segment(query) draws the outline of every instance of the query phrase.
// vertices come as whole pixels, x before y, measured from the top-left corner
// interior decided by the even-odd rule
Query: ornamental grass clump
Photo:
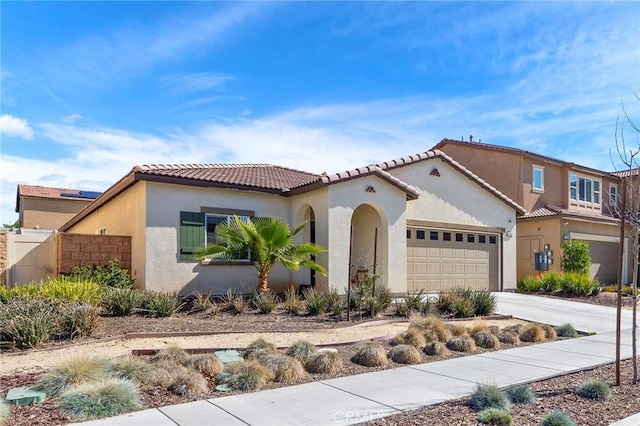
[[[246,391],[253,391],[262,387],[271,377],[268,369],[263,366],[254,360],[251,361],[236,361],[225,365],[225,369],[217,376],[216,383],[227,385],[231,390]]]
[[[190,369],[186,369],[175,375],[173,382],[168,386],[168,390],[177,395],[193,399],[196,398],[201,398],[205,396],[209,393],[209,390],[206,379],[198,372]]]
[[[476,291],[471,294],[471,301],[473,302],[475,315],[480,316],[485,316],[490,315],[495,312],[497,305],[497,301],[496,296],[487,290],[479,290],[481,291]]]
[[[113,378],[98,382],[84,383],[74,387],[63,393],[58,400],[58,405],[64,414],[74,420],[82,421],[110,417],[140,409],[142,405],[138,390],[132,382],[126,380]]]
[[[149,290],[144,291],[141,305],[140,312],[148,316],[155,317],[169,317],[174,314],[178,307],[178,296],[174,293],[164,292],[160,292]]]
[[[351,359],[352,362],[364,366],[371,367],[387,365],[388,361],[385,349],[381,344],[373,342],[372,343],[368,343],[358,349]]]
[[[167,389],[172,385],[179,374],[186,374],[187,368],[181,365],[167,361],[161,361],[151,365],[154,366],[153,367],[149,374],[142,379],[142,383],[149,386],[158,386]]]
[[[505,393],[507,397],[512,404],[525,404],[529,405],[535,403],[537,399],[536,393],[531,389],[529,385],[525,384],[521,384],[519,385],[515,385],[510,387],[505,390]]]
[[[504,344],[516,345],[520,345],[520,340],[519,335],[516,331],[512,330],[513,331],[505,331],[501,333],[497,336],[499,341]]]
[[[419,349],[423,348],[427,343],[424,335],[422,331],[414,327],[409,327],[406,331],[395,336],[389,343],[393,346],[401,344],[406,344],[414,346]]]
[[[276,348],[275,345],[261,337],[259,337],[249,344],[245,350],[242,357],[246,360],[258,359],[265,356],[276,352]]]
[[[285,295],[283,305],[284,311],[290,314],[297,315],[301,313],[304,309],[306,305],[304,300],[301,299],[295,287],[291,286],[285,291]]]
[[[464,298],[460,297],[453,301],[453,315],[457,318],[467,318],[472,317],[476,315],[474,301],[468,298]]]
[[[570,416],[565,413],[561,411],[552,411],[543,417],[541,422],[541,426],[575,426],[576,424]]]
[[[402,344],[392,347],[389,353],[389,357],[393,362],[401,364],[415,364],[420,363],[422,359],[420,353],[416,347],[412,345]]]
[[[257,309],[259,313],[264,314],[268,314],[274,311],[278,304],[277,296],[269,291],[265,292],[261,292],[254,295],[252,299],[252,303],[255,309]]]
[[[184,366],[188,368],[210,377],[214,377],[224,370],[224,366],[218,357],[210,353],[203,354],[199,354],[191,355],[187,360]]]
[[[600,379],[593,379],[583,382],[576,390],[576,394],[580,397],[594,400],[598,400],[602,401],[608,399],[611,395],[611,390],[608,384],[604,381]]]
[[[314,288],[309,288],[303,292],[303,294],[308,311],[310,315],[320,315],[324,313],[329,309],[331,301],[327,295],[318,291]]]
[[[154,367],[150,364],[137,357],[127,355],[110,359],[104,364],[106,373],[111,377],[130,380],[141,384],[152,371]]]
[[[507,411],[501,409],[495,408],[489,408],[478,412],[477,417],[477,421],[482,424],[486,424],[496,426],[512,426],[514,422],[512,415]]]
[[[18,348],[33,348],[47,342],[55,335],[59,332],[59,325],[58,316],[59,304],[49,299],[26,295],[14,296],[4,305],[0,311],[0,338],[9,341]]]
[[[98,308],[88,303],[71,302],[62,305],[58,314],[61,320],[60,329],[60,337],[73,339],[81,337],[87,337],[92,335],[98,327],[99,313]]]
[[[469,402],[470,407],[476,411],[481,411],[490,408],[494,408],[509,411],[509,402],[503,391],[495,385],[482,384],[478,384],[475,390],[471,396]]]
[[[451,323],[446,325],[447,328],[450,332],[452,336],[461,336],[469,333],[467,329],[464,325],[455,323]]]
[[[578,336],[578,334],[574,327],[569,323],[565,323],[565,324],[555,327],[555,329],[557,336],[563,337],[574,338]]]
[[[530,324],[524,328],[521,332],[519,336],[520,340],[524,342],[532,342],[536,343],[545,341],[546,334],[543,328],[538,324]]]
[[[446,342],[447,349],[458,352],[471,353],[475,351],[476,347],[474,339],[469,336],[465,335],[466,336],[459,336],[453,337]]]
[[[489,327],[487,323],[483,320],[476,320],[478,321],[474,321],[472,328],[468,331],[468,334],[473,337],[475,337],[475,333],[476,334],[480,332],[489,332]]]
[[[164,362],[173,363],[180,365],[184,365],[189,358],[189,354],[181,348],[176,346],[170,346],[166,348],[159,350],[156,354],[151,357],[151,362],[154,363]]]
[[[291,345],[286,351],[286,355],[295,358],[303,364],[313,355],[317,352],[316,346],[309,342],[304,340],[298,340]]]
[[[34,390],[45,392],[47,396],[52,397],[58,396],[71,386],[87,382],[95,382],[103,380],[107,377],[105,370],[106,360],[95,357],[78,356],[70,359],[62,363],[45,373],[36,383],[33,387]]]
[[[500,341],[496,336],[488,332],[477,332],[474,337],[475,344],[479,347],[487,349],[500,349]]]
[[[541,327],[545,333],[545,339],[548,340],[553,340],[557,339],[557,334],[554,328],[551,326],[547,324],[542,324]]]
[[[128,288],[122,288],[110,287],[105,289],[102,300],[102,305],[107,315],[119,317],[132,315],[138,311],[142,306],[144,299],[144,294],[140,290]]]
[[[430,342],[425,346],[423,350],[426,355],[435,356],[445,356],[449,354],[449,351],[446,344],[441,342]]]
[[[343,365],[341,356],[335,351],[324,350],[316,353],[309,358],[305,364],[305,368],[309,373],[316,374],[331,374],[341,369]]]
[[[292,357],[278,353],[276,353],[267,355],[259,360],[260,364],[269,370],[270,374],[274,381],[278,382],[287,383],[293,382],[305,376],[305,372],[301,362]]]

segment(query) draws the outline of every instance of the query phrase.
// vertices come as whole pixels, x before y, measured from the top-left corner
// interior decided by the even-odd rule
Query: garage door
[[[590,271],[591,276],[600,282],[606,284],[612,284],[617,282],[618,268],[619,243],[595,241],[588,241],[592,260]]]
[[[477,233],[466,231],[442,230],[423,228],[407,228],[407,267],[408,291],[417,291],[421,289],[431,293],[459,288],[499,291],[498,273],[499,239],[496,234]]]

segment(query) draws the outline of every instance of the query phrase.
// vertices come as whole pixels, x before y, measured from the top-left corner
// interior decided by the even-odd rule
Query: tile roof
[[[438,158],[448,163],[468,178],[476,183],[521,214],[525,214],[525,209],[514,201],[484,180],[443,152],[439,150],[433,150],[393,160],[378,164],[378,166],[384,170],[389,170],[425,160]]]
[[[615,223],[620,222],[617,218],[609,215],[585,212],[577,210],[566,209],[556,206],[546,205],[547,206],[534,210],[523,215],[518,218],[524,220],[529,219],[549,217],[560,216],[579,218],[593,220]]]
[[[407,195],[409,199],[418,199],[419,193],[417,189],[387,172],[377,165],[371,165],[351,170],[330,175],[325,174],[321,176],[322,183],[327,185],[352,179],[368,175],[376,175],[396,187],[404,191]]]
[[[96,197],[87,197],[83,196],[83,193],[93,194],[97,194],[97,193],[75,189],[39,186],[20,184],[17,187],[16,206],[15,211],[19,213],[20,207],[20,202],[21,198],[35,198],[56,199],[60,199],[80,201],[91,202]]]
[[[515,154],[539,159],[571,168],[578,169],[601,175],[617,176],[615,172],[613,173],[585,166],[529,151],[518,148],[495,145],[479,142],[468,142],[444,138],[431,149],[434,150],[440,150],[444,145],[451,144],[462,146],[469,146],[489,150]]]
[[[636,176],[638,176],[640,172],[640,168],[636,168],[634,169],[628,170],[624,170],[613,172],[612,173],[612,174],[621,178]]]

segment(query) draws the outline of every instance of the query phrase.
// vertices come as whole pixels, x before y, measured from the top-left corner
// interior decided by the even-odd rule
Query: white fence
[[[40,281],[49,277],[55,276],[57,271],[57,256],[56,231],[34,230],[23,230],[15,232],[8,232],[6,248],[7,252],[7,283],[9,287],[34,281]]]

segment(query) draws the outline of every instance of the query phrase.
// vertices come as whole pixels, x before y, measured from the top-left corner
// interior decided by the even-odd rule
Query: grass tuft
[[[105,364],[105,370],[108,375],[115,378],[124,379],[138,383],[142,383],[151,372],[153,370],[153,366],[137,357],[129,356],[123,356],[108,360]]]
[[[156,354],[151,357],[151,362],[155,363],[164,362],[174,363],[180,365],[184,365],[189,358],[189,354],[181,348],[176,346],[170,346],[166,348],[159,350]]]
[[[515,385],[510,387],[505,390],[505,393],[507,397],[512,404],[533,404],[537,401],[537,396],[535,392],[531,389],[529,385],[525,384],[521,384],[519,385]]]
[[[461,336],[467,334],[467,329],[464,325],[455,323],[449,323],[451,324],[447,324],[447,328],[451,333],[452,337],[455,336]]]
[[[276,352],[276,348],[275,345],[261,337],[259,337],[248,345],[243,354],[244,360],[250,360],[257,359]]]
[[[557,336],[563,337],[574,338],[578,336],[578,334],[574,327],[570,323],[566,323],[562,325],[555,328],[555,329]]]
[[[512,415],[507,411],[501,409],[495,408],[489,408],[478,412],[477,417],[478,423],[499,426],[512,426],[514,423]]]
[[[557,339],[557,334],[554,328],[551,326],[547,324],[542,324],[541,327],[544,330],[545,334],[545,339],[548,340],[553,340]]]
[[[543,417],[541,422],[541,426],[575,426],[575,423],[572,418],[565,413],[561,411],[552,411]]]
[[[392,361],[397,363],[404,364],[415,364],[420,363],[422,359],[420,353],[416,347],[412,345],[402,344],[394,347],[390,349],[389,356]]]
[[[287,355],[296,359],[304,364],[311,356],[317,352],[316,346],[309,342],[304,340],[299,340],[295,342],[287,349],[286,354]]]
[[[598,400],[602,401],[608,399],[611,395],[611,390],[608,384],[604,381],[600,379],[593,379],[583,382],[576,390],[576,394],[580,397],[594,400]]]
[[[274,311],[278,304],[278,301],[276,295],[268,291],[266,292],[260,292],[254,295],[252,301],[253,306],[257,309],[259,313],[264,314],[268,314]]]
[[[518,345],[520,344],[520,340],[519,335],[516,331],[512,330],[513,331],[505,331],[501,333],[497,336],[500,342],[505,344]]]
[[[240,361],[232,362],[226,365],[224,370],[218,375],[216,380],[218,384],[225,384],[234,390],[243,391],[253,391],[258,389],[264,385],[271,377],[269,371],[263,366],[256,361],[252,361]]]
[[[189,357],[184,366],[200,373],[210,377],[214,377],[223,371],[224,367],[223,363],[213,354],[208,353],[206,354],[196,354]]]
[[[446,356],[449,352],[449,351],[445,343],[439,342],[432,342],[427,344],[423,350],[425,354],[433,356]]]
[[[168,361],[162,361],[151,365],[154,367],[149,374],[142,379],[143,384],[150,386],[158,386],[164,388],[168,388],[172,385],[179,374],[183,374],[188,370],[184,366]]]
[[[482,348],[491,349],[500,349],[500,342],[498,338],[493,334],[487,331],[485,332],[479,332],[475,334],[474,339],[476,345]]]
[[[278,382],[287,383],[293,382],[305,376],[305,372],[304,369],[300,361],[292,357],[278,353],[274,353],[266,356],[259,361],[270,373],[274,381]]]
[[[507,411],[509,408],[509,402],[503,391],[494,385],[478,384],[474,392],[471,396],[469,402],[470,407],[476,411],[481,411],[490,408],[495,408]]]
[[[103,380],[106,376],[105,369],[105,360],[94,357],[79,356],[71,359],[59,365],[45,373],[36,383],[33,388],[36,390],[45,392],[50,397],[58,396],[73,385],[89,382],[94,382]]]
[[[322,351],[316,353],[309,358],[305,364],[305,368],[309,373],[316,374],[331,374],[341,369],[343,365],[342,358],[337,352],[329,351]]]
[[[368,343],[358,349],[351,359],[351,361],[357,364],[370,367],[387,365],[388,361],[385,349],[381,344],[373,342],[372,343]]]
[[[545,341],[546,334],[543,328],[538,324],[531,324],[523,328],[519,336],[520,340],[524,342],[541,342]]]
[[[177,395],[193,399],[197,398],[201,398],[205,396],[209,393],[207,382],[201,374],[193,370],[186,369],[176,375],[173,382],[168,388],[168,390]]]
[[[475,320],[472,327],[468,333],[470,336],[475,337],[475,333],[476,334],[480,332],[489,332],[489,327],[485,320]]]
[[[285,296],[284,300],[283,305],[285,312],[290,314],[297,315],[302,311],[303,311],[306,305],[304,300],[301,299],[295,287],[291,285],[285,292]]]
[[[67,416],[75,420],[88,420],[114,416],[136,410],[142,407],[139,393],[136,387],[132,382],[126,380],[113,378],[101,382],[85,383],[68,390],[61,395],[58,400],[58,404],[62,412]]]
[[[474,339],[469,336],[465,335],[466,336],[459,336],[453,337],[446,342],[446,345],[448,349],[458,352],[471,353],[475,351],[476,347]]]

